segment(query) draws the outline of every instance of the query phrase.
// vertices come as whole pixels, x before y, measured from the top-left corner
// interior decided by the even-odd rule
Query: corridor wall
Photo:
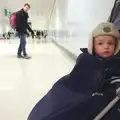
[[[53,12],[51,18],[49,22],[49,38],[55,41],[60,45],[67,49],[74,54],[77,55],[80,53],[80,47],[87,47],[88,41],[92,30],[95,26],[101,22],[107,21],[107,20],[109,16],[115,0],[56,0],[56,4],[55,4]]]

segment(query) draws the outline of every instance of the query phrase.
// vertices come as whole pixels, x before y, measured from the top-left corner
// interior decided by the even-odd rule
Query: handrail
[[[51,21],[52,15],[54,11],[57,0],[54,0],[53,5],[51,9],[51,11],[49,15],[49,19],[48,22],[49,20],[48,25],[49,26]]]

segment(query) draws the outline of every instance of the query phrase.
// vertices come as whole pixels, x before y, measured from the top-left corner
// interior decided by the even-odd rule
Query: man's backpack
[[[11,28],[16,28],[16,13],[13,13],[10,17],[10,24]]]

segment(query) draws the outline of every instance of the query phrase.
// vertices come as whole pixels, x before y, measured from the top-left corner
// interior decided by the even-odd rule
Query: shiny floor
[[[0,120],[26,120],[28,115],[35,104],[37,102],[41,99],[57,80],[64,75],[65,75],[71,71],[75,63],[68,57],[56,46],[50,41],[45,43],[41,43],[36,41],[32,41],[31,39],[28,39],[27,51],[32,57],[32,59],[28,60],[22,59],[18,59],[16,56],[17,49],[18,47],[19,41],[18,39],[15,39],[11,40],[1,40],[0,43]]]

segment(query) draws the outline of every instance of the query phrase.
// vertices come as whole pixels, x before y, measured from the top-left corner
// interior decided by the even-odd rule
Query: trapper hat
[[[117,54],[118,53],[120,49],[119,44],[120,46],[120,34],[116,27],[111,23],[109,22],[102,22],[104,23],[100,23],[94,30],[93,28],[92,35],[92,36],[89,41],[88,48],[88,52],[91,54],[93,54],[93,41],[95,37],[100,36],[106,35],[115,37],[117,40],[117,44],[116,49],[114,54]]]

